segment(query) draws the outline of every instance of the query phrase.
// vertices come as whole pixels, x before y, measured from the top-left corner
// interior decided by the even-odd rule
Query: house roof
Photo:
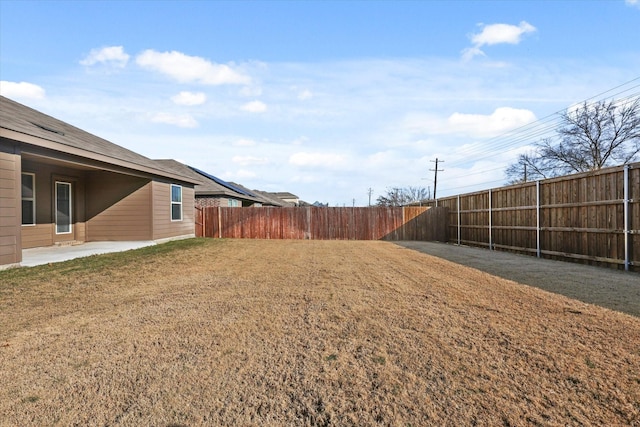
[[[245,188],[232,183],[227,182],[196,168],[192,167],[171,159],[154,160],[163,166],[163,167],[188,176],[199,182],[195,187],[196,196],[225,196],[256,202],[263,202],[260,198]]]
[[[284,200],[290,200],[295,199],[295,200],[299,199],[299,197],[289,192],[273,192],[275,193],[270,193],[274,195],[274,196]]]
[[[162,159],[160,160],[153,160],[163,167],[188,176],[199,181],[195,188],[196,196],[222,196],[262,203],[264,205],[280,207],[289,207],[296,205],[285,201],[275,196],[275,194],[257,190],[251,190],[238,183],[225,181],[208,173],[196,168],[182,163],[172,159]]]
[[[256,190],[252,191],[257,194],[266,200],[270,204],[276,206],[287,207],[291,207],[295,206],[295,204],[284,200],[279,198],[273,193],[262,191]]]
[[[257,196],[248,190],[232,183],[223,180],[191,166],[189,166],[192,170],[210,180],[222,186],[242,195],[254,198]]]
[[[232,184],[240,188],[251,192],[257,196],[262,201],[263,205],[266,205],[280,207],[291,207],[295,205],[278,198],[272,195],[274,194],[263,191],[255,190],[251,190],[239,184],[232,182]]]
[[[167,172],[161,165],[146,157],[57,119],[0,95],[0,136],[5,138],[34,146],[80,157],[91,160],[118,166],[152,175],[168,178],[190,183],[197,183],[191,177],[172,170]],[[29,152],[27,147],[23,152]]]

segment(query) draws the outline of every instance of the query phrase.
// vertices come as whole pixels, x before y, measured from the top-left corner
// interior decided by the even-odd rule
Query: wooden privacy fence
[[[264,207],[232,208],[225,207],[196,208],[196,236],[223,238],[287,239],[338,240],[421,240],[448,241],[447,228],[448,213],[446,208],[407,207],[379,207],[357,208],[291,207],[292,208]]]
[[[438,199],[437,206],[449,208],[449,237],[451,242],[518,252],[554,259],[570,259],[591,264],[601,264],[633,271],[640,271],[640,162],[628,165],[501,188]]]

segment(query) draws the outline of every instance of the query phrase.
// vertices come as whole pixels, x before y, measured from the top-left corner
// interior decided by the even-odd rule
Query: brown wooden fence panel
[[[199,207],[195,206],[195,216],[194,220],[195,226],[195,233],[196,237],[203,237],[205,236],[203,219],[203,209]]]
[[[218,207],[206,207],[201,209],[203,235],[207,237],[272,239],[360,240],[433,240],[448,241],[447,231],[448,211],[444,208],[407,207],[333,208],[305,207],[287,208],[265,207],[238,208]]]
[[[449,208],[449,238],[451,242],[536,255],[552,259],[575,260],[581,262],[618,268],[625,268],[625,258],[628,257],[627,269],[640,272],[640,162],[629,165],[604,169],[597,171],[573,175],[439,199],[437,205]],[[628,194],[625,202],[625,176],[628,177],[627,188]],[[625,204],[627,209],[627,224],[625,224]]]

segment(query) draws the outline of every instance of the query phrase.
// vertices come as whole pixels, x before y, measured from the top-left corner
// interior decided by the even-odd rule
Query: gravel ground
[[[557,261],[498,251],[490,251],[486,249],[431,242],[406,241],[397,243],[401,246],[467,266],[510,280],[542,289],[592,304],[640,317],[640,274],[568,262]]]

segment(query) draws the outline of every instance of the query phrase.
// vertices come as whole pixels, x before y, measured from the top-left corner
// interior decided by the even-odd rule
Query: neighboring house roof
[[[236,185],[227,182],[207,173],[195,168],[171,159],[154,160],[165,168],[166,168],[190,177],[199,182],[195,187],[195,192],[196,196],[222,196],[251,201],[256,202],[261,202],[261,199],[256,195]]]
[[[239,188],[252,193],[261,200],[263,205],[281,207],[287,207],[294,206],[294,204],[286,202],[282,200],[272,196],[270,193],[262,191],[256,190],[251,190],[241,185],[234,182],[230,183]]]
[[[275,193],[270,193],[277,197],[283,200],[298,200],[299,198],[298,196],[293,194],[289,192],[273,192]]]
[[[295,206],[295,204],[281,199],[277,197],[272,193],[256,190],[251,190],[266,200],[270,204],[274,206],[287,207],[291,207]]]
[[[118,166],[153,175],[190,183],[196,183],[191,178],[179,173],[162,169],[159,164],[146,157],[57,119],[2,96],[0,96],[0,136],[12,140],[38,147]]]
[[[247,196],[252,198],[256,198],[256,195],[245,189],[239,188],[241,187],[233,184],[234,183],[227,182],[223,180],[196,168],[191,166],[189,166],[192,170],[210,180],[222,186],[242,195]]]

